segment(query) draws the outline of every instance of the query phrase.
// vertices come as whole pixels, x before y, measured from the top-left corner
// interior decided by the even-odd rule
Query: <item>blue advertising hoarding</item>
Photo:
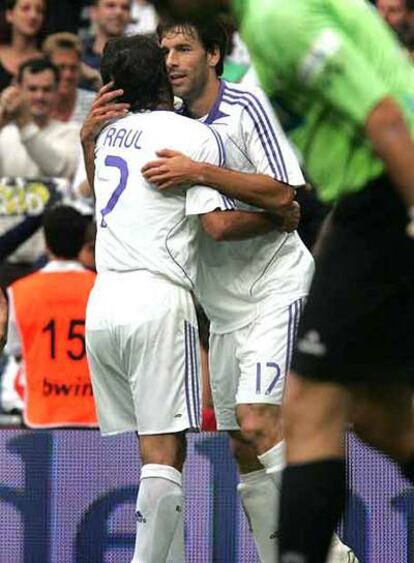
[[[0,563],[129,563],[132,555],[135,530],[134,510],[140,466],[135,435],[126,435],[102,439],[96,430],[59,430],[53,431],[1,430],[0,438]],[[216,434],[205,433],[189,437],[188,459],[185,472],[187,563],[258,563],[258,557],[236,494],[236,469],[228,450],[227,437]],[[350,482],[352,489],[341,533],[357,552],[363,563],[414,563],[413,542],[414,491],[389,462],[350,436],[348,440]]]

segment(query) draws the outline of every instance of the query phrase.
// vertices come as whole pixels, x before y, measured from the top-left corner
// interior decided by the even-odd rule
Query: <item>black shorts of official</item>
[[[407,211],[387,178],[381,177],[367,185],[361,192],[344,197],[334,208],[331,227],[316,262],[316,269],[308,300],[300,323],[292,366],[295,372],[306,378],[342,384],[367,383],[414,384],[414,241],[407,236],[405,231],[408,221]]]

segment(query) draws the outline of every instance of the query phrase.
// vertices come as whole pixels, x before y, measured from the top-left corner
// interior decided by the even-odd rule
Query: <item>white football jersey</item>
[[[269,297],[277,299],[279,304],[288,303],[307,294],[313,271],[313,258],[296,232],[290,234],[275,231],[247,240],[216,243],[206,236],[201,237],[201,257],[197,283],[198,296],[212,322],[211,327],[213,332],[224,333],[240,328],[253,320],[257,313],[257,306]],[[218,98],[209,114],[203,121],[220,133],[224,143],[227,168],[249,173],[263,173],[292,186],[302,186],[305,182],[296,157],[264,93],[258,88],[250,88],[222,81]],[[237,209],[260,211],[241,202],[236,202]]]
[[[108,125],[100,134],[96,144],[95,161],[95,181],[97,231],[96,250],[96,263],[98,272],[146,270],[163,276],[177,284],[192,290],[196,275],[196,240],[202,226],[197,215],[215,210],[228,208],[232,203],[213,189],[201,186],[195,186],[189,189],[160,190],[145,180],[141,173],[142,167],[150,161],[158,159],[155,152],[166,148],[179,151],[195,160],[222,164],[224,156],[222,144],[218,136],[203,124],[167,111],[155,111],[131,114]]]

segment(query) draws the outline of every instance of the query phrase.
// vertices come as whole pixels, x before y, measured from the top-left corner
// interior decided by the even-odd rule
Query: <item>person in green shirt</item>
[[[238,20],[242,38],[248,47],[262,86],[288,117],[290,136],[302,153],[305,168],[310,179],[317,187],[322,200],[336,204],[320,248],[315,277],[299,329],[292,369],[289,377],[284,409],[288,464],[283,477],[279,538],[281,563],[321,563],[325,561],[331,535],[342,512],[346,495],[344,437],[346,423],[351,420],[360,437],[395,460],[407,478],[414,482],[414,427],[412,413],[414,374],[414,150],[414,69],[407,55],[402,51],[393,35],[371,5],[361,0],[233,0],[232,7]],[[223,7],[230,8],[230,0],[159,0],[160,9],[178,16],[203,18]]]

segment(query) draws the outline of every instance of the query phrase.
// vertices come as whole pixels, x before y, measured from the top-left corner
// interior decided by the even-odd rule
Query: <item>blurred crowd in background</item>
[[[10,296],[16,281],[36,271],[94,271],[94,238],[93,199],[86,179],[79,138],[80,127],[93,102],[95,93],[101,86],[99,67],[104,46],[109,39],[127,34],[155,32],[158,22],[156,1],[137,0],[1,0],[0,5],[0,286],[11,287]],[[77,256],[55,256],[46,243],[42,226],[44,213],[48,213],[51,207],[64,204],[74,207],[84,220],[74,220],[74,229],[83,228],[83,240],[77,242]],[[0,406],[6,412],[22,411],[24,407],[24,348],[16,348],[14,339],[0,360],[1,380]],[[375,6],[412,57],[414,57],[414,0],[377,0]],[[225,24],[231,38],[223,78],[235,82],[249,79],[249,55],[238,34],[235,22],[227,20]],[[300,232],[306,244],[311,247],[327,210],[316,198],[311,190],[304,190],[300,198],[303,222]],[[67,337],[72,344],[78,343],[82,349],[67,355],[68,361],[76,361],[84,355],[84,333],[79,332],[80,324],[72,326]],[[203,317],[200,322],[202,348],[207,349],[208,323]],[[46,324],[42,329],[53,344],[56,336],[53,324]],[[214,423],[207,409],[206,427],[212,428]],[[209,403],[208,383],[205,387],[205,406]],[[62,236],[68,236],[67,229]]]

